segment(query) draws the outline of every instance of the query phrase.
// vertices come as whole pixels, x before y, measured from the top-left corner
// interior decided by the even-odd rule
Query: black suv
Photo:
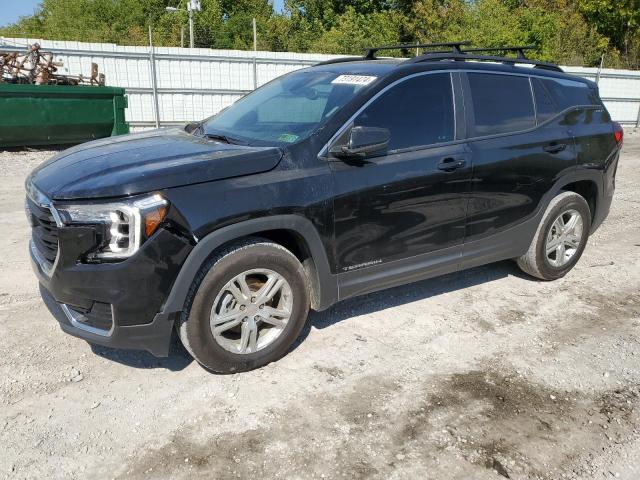
[[[515,259],[522,270],[545,281],[562,277],[577,263],[591,234],[609,213],[623,133],[602,104],[595,82],[564,74],[558,66],[528,59],[519,48],[472,50],[457,42],[409,59],[378,59],[374,48],[365,55],[322,63],[275,79],[208,120],[181,128],[164,129],[87,143],[62,152],[34,170],[26,180],[27,212],[32,228],[30,251],[44,299],[65,332],[104,346],[145,349],[157,356],[167,356],[174,326],[187,350],[205,367],[222,373],[257,368],[284,355],[302,331],[310,308],[321,311],[346,298],[505,259]]]

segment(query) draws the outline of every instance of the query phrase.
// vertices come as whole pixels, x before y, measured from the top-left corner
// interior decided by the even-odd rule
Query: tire
[[[217,373],[230,373],[246,371],[261,367],[284,356],[300,334],[308,315],[310,300],[308,281],[302,265],[290,251],[275,243],[257,238],[251,238],[222,249],[205,263],[196,277],[187,297],[178,327],[179,336],[187,351],[204,367]],[[272,291],[280,284],[280,290],[267,300],[270,282]],[[270,316],[270,312],[280,313],[289,311],[290,315],[285,322],[286,315]],[[242,279],[252,295],[245,295]],[[222,332],[217,332],[218,328],[227,328]],[[222,319],[233,318],[230,322]],[[259,295],[263,289],[267,293]]]
[[[591,226],[591,213],[587,202],[582,196],[576,193],[567,191],[559,194],[551,201],[546,210],[527,252],[522,256],[516,259],[518,266],[526,273],[543,280],[553,280],[563,277],[573,268],[580,258],[586,246]],[[579,243],[575,242],[576,232],[571,238],[571,244],[565,242],[562,233],[558,238],[558,232],[563,231],[556,222],[562,213],[564,219],[570,218],[568,224],[576,213],[579,217],[578,222],[582,222]],[[566,244],[562,248],[563,255],[558,255],[559,251],[552,246],[560,243]],[[547,255],[547,245],[552,251]],[[571,257],[566,257],[572,249]]]

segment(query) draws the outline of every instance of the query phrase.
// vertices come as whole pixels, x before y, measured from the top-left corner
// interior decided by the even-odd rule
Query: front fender
[[[337,301],[337,279],[331,272],[327,255],[319,235],[312,222],[305,218],[297,215],[277,215],[270,217],[253,219],[226,226],[215,231],[200,239],[185,261],[166,301],[162,310],[162,314],[167,315],[182,311],[190,288],[200,268],[216,249],[229,242],[246,236],[255,235],[271,230],[281,229],[293,231],[302,237],[306,243],[314,263],[316,277],[315,282],[317,303],[316,310],[324,310]]]

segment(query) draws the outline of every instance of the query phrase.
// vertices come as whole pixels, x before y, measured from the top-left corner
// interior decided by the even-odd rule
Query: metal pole
[[[600,77],[601,75],[601,71],[603,67],[604,59],[604,54],[602,54],[601,59],[601,61],[598,68],[596,77],[595,82],[597,84],[599,84]]]
[[[253,33],[253,38],[254,52],[258,51],[257,50],[257,34],[256,19],[254,18],[252,19]]]
[[[253,40],[254,48],[253,69],[253,75],[254,91],[257,87],[257,33],[256,20],[254,17],[252,21],[253,29]]]
[[[160,128],[160,118],[158,98],[158,93],[157,84],[155,63],[154,50],[152,39],[152,28],[150,23],[149,28],[150,62],[150,71],[152,88],[152,92],[154,104],[154,110],[155,124],[156,128]]]
[[[189,23],[190,43],[190,48],[194,48],[194,30],[193,15],[193,11],[190,4],[188,6]]]
[[[638,105],[638,114],[636,124],[636,128],[640,128],[640,102]]]

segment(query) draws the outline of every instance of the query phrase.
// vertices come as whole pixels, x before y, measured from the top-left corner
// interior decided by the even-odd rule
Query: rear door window
[[[390,131],[389,153],[396,151],[452,141],[455,135],[453,98],[451,76],[447,73],[422,75],[406,80],[392,87],[369,105],[354,121],[354,126],[363,126],[385,128]]]
[[[473,73],[468,73],[468,78],[471,91],[473,110],[473,136],[482,136],[515,132],[533,128],[536,124],[535,114],[530,84],[528,77],[497,74]]]

